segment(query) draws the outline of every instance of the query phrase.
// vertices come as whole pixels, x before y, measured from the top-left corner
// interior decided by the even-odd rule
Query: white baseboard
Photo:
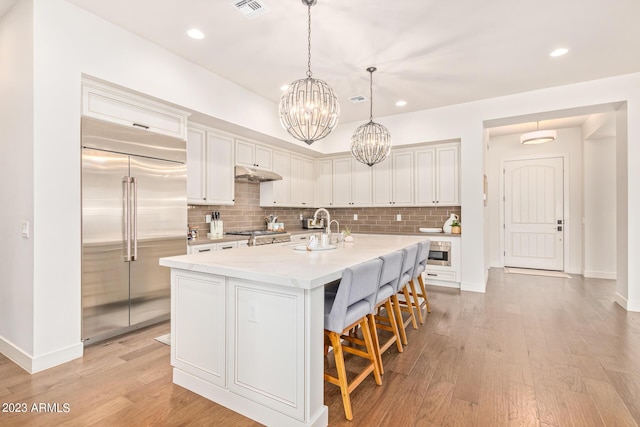
[[[640,301],[630,301],[625,297],[616,292],[615,297],[615,302],[618,304],[623,308],[628,311],[633,312],[640,312]]]
[[[33,374],[64,363],[82,357],[83,353],[83,342],[36,357],[32,357],[14,344],[3,337],[0,337],[0,352],[30,374]]]
[[[605,272],[601,271],[585,270],[583,274],[584,278],[590,278],[603,279],[616,280],[617,276],[616,272]]]
[[[434,286],[450,288],[460,289],[460,285],[458,282],[442,281],[429,280],[429,282],[424,284],[427,286]]]
[[[460,287],[461,291],[466,291],[484,293],[486,292],[486,283],[480,282],[461,282]]]
[[[3,337],[0,337],[0,352],[27,372],[32,373],[31,369],[32,367],[32,358],[20,348],[8,340]]]
[[[57,366],[75,359],[83,357],[83,351],[84,347],[82,342],[78,342],[78,343],[46,354],[34,357],[32,361],[32,368],[31,373],[39,372],[55,366]]]

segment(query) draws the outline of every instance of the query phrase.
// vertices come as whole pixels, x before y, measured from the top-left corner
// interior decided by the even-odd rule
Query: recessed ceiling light
[[[188,36],[194,39],[199,40],[204,38],[204,33],[200,30],[196,28],[192,28],[187,31]]]
[[[399,100],[401,101],[397,101],[395,105],[400,107],[403,106],[407,105],[407,102],[403,100]]]
[[[564,55],[568,52],[568,49],[566,48],[558,48],[551,52],[550,55],[552,57],[558,57]]]
[[[289,85],[282,85],[280,88],[281,91],[286,91],[289,87]]]

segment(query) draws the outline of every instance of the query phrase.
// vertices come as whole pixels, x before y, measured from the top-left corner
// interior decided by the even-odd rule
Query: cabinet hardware
[[[198,250],[198,252],[208,252],[212,250],[210,249],[202,249]]]
[[[145,129],[149,129],[149,126],[137,123],[134,123],[131,125]]]

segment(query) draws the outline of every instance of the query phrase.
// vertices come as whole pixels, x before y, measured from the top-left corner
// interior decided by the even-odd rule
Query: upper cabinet
[[[300,207],[314,207],[316,190],[316,172],[315,163],[313,160],[293,155],[290,156],[290,174],[291,196],[290,205]]]
[[[266,170],[272,170],[272,150],[261,145],[237,139],[236,142],[236,165],[258,168]]]
[[[282,176],[282,180],[266,182],[260,183],[260,206],[264,207],[273,206],[290,206],[291,200],[291,155],[285,152],[275,151],[273,154],[273,166],[272,171]]]
[[[183,140],[187,139],[187,119],[189,113],[126,91],[102,83],[89,78],[84,78],[82,84],[82,115],[122,125],[130,126],[178,138]]]
[[[329,159],[325,160],[321,160],[317,162],[317,198],[318,206],[325,207],[333,205],[333,161]]]
[[[371,206],[372,196],[372,173],[370,167],[359,162],[349,155],[348,157],[333,159],[333,207],[348,207]]]
[[[455,206],[460,204],[459,191],[459,144],[447,144],[438,146],[421,148],[415,151],[415,165],[416,181],[415,206]]]
[[[409,206],[413,205],[414,196],[413,193],[414,184],[413,151],[402,151],[400,152],[392,152],[387,159],[382,162],[377,164],[372,167],[373,179],[373,204],[376,206]]]
[[[214,133],[204,128],[190,126],[188,130],[187,147],[187,195],[188,203],[195,204],[220,205],[229,205],[234,204],[234,143],[233,138]]]

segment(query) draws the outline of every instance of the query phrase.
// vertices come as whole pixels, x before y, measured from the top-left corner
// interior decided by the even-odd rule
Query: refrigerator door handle
[[[129,189],[130,185],[130,176],[126,176],[122,178],[124,193],[123,205],[124,207],[124,230],[126,246],[126,254],[123,258],[123,262],[127,262],[131,261],[131,245],[130,222],[130,212],[129,208],[130,200],[130,193]]]
[[[133,222],[133,229],[132,233],[133,245],[133,254],[131,260],[136,262],[137,258],[138,240],[137,238],[138,236],[137,229],[138,222],[137,220],[138,216],[137,199],[138,199],[137,194],[137,177],[131,177],[131,181],[133,189],[133,206],[132,210]]]

